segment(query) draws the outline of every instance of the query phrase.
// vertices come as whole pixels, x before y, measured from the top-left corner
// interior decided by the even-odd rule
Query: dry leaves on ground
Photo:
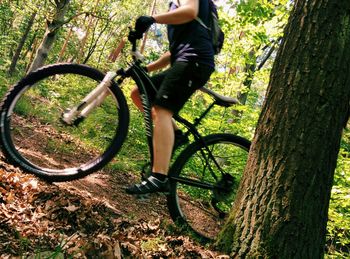
[[[74,258],[89,258],[93,257],[104,258],[229,258],[197,244],[187,236],[178,235],[167,230],[167,222],[161,218],[150,221],[139,219],[130,220],[101,202],[87,198],[60,188],[55,185],[45,183],[30,175],[22,173],[17,169],[0,161],[0,246],[1,258],[11,258],[15,256],[29,256],[29,258],[44,258],[48,257],[63,258],[70,256]]]

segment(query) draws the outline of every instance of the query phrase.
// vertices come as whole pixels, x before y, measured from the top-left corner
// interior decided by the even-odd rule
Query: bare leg
[[[174,130],[172,121],[172,117],[173,113],[166,109],[158,106],[154,106],[152,110],[153,112],[154,123],[153,142],[154,158],[152,171],[166,175],[168,172],[172,151],[174,143]]]
[[[142,112],[143,112],[142,100],[141,102],[141,100],[139,91],[137,87],[136,87],[132,89],[131,92],[130,96],[133,102],[138,109]]]
[[[140,96],[139,91],[137,87],[133,88],[130,95],[133,102],[138,109],[142,112],[143,112],[143,108],[142,103]],[[173,128],[174,130],[178,130],[179,129],[174,119],[172,119]]]
[[[153,162],[152,174],[146,179],[139,184],[135,184],[126,188],[125,191],[129,194],[142,194],[158,192],[169,192],[169,186],[167,178],[171,155],[174,142],[174,131],[172,121],[172,117],[173,113],[167,109],[157,106],[153,106],[152,110],[154,126],[153,137],[153,151],[154,155]]]

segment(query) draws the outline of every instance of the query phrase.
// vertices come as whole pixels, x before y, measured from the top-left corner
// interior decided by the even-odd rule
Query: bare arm
[[[153,71],[158,70],[165,67],[170,64],[170,56],[171,56],[169,51],[166,51],[161,57],[155,61],[151,63],[146,66],[148,72],[149,72]]]
[[[181,24],[189,22],[196,18],[198,14],[199,4],[199,0],[179,0],[181,4],[177,9],[170,11],[166,13],[155,15],[153,17],[157,23],[164,24]]]

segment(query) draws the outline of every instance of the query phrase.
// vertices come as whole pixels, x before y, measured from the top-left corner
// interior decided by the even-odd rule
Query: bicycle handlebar
[[[132,46],[131,50],[131,54],[135,62],[136,61],[142,61],[144,60],[144,56],[137,50],[137,39],[135,38],[128,37],[128,39]],[[134,33],[134,32],[130,26],[129,29],[129,36],[130,34],[130,33]]]

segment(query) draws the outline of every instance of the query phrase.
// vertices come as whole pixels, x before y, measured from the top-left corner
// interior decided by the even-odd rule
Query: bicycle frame
[[[153,126],[151,110],[151,103],[150,103],[146,88],[145,83],[149,84],[157,91],[155,87],[150,79],[149,75],[139,66],[139,62],[136,61],[128,70],[124,72],[126,76],[131,76],[134,81],[135,81],[140,93],[142,103],[143,107],[146,131],[150,155],[150,162],[152,167],[153,159],[153,145],[152,138]],[[193,134],[194,138],[200,140],[203,144],[210,157],[218,169],[223,173],[222,169],[216,160],[207,146],[203,138],[200,134],[196,128],[206,116],[209,112],[217,103],[214,101],[201,115],[194,120],[194,123],[192,123],[177,114],[174,115],[174,119],[178,122],[185,126],[188,130],[187,134]],[[216,176],[211,168],[209,168],[214,178],[217,180]],[[207,157],[206,156],[203,151],[203,157]],[[121,72],[117,72],[117,74],[121,74]],[[120,83],[123,81],[118,81],[116,82]],[[206,164],[210,167],[209,163]],[[201,184],[202,188],[203,186],[202,182]],[[182,179],[177,179],[180,181]]]
[[[121,75],[123,76],[117,81],[120,84],[125,76],[130,76],[135,82],[140,94],[144,115],[144,120],[148,145],[150,154],[150,161],[152,166],[154,154],[153,153],[153,125],[151,105],[150,99],[147,93],[146,87],[145,83],[149,84],[155,88],[148,75],[140,66],[140,61],[135,61],[128,70],[124,71],[125,75]],[[118,74],[124,73],[120,69],[117,73]]]
[[[144,120],[148,145],[149,149],[151,168],[153,161],[153,143],[152,139],[153,135],[153,126],[151,104],[146,88],[146,84],[150,85],[156,92],[156,89],[149,76],[140,65],[143,58],[141,54],[136,49],[136,44],[133,43],[132,51],[133,61],[126,70],[124,69],[120,69],[116,72],[108,72],[100,84],[87,95],[81,102],[81,103],[65,111],[62,115],[62,121],[69,125],[78,125],[83,119],[87,117],[92,110],[100,105],[109,94],[108,88],[112,86],[111,82],[117,78],[116,82],[120,86],[123,82],[125,78],[131,77],[135,82],[140,94],[144,115]],[[175,120],[185,126],[189,130],[185,133],[188,135],[191,134],[196,140],[200,140],[203,144],[207,155],[202,150],[202,154],[208,162],[207,156],[211,159],[222,174],[223,173],[222,169],[212,154],[209,148],[196,128],[206,116],[209,112],[217,103],[215,100],[199,117],[195,118],[193,123],[190,122],[177,114],[173,115]],[[203,188],[213,188],[209,185],[204,187],[203,183],[195,181],[191,182],[192,185],[199,185]],[[212,175],[216,180],[217,178],[209,163],[207,164]],[[181,182],[185,180],[180,178],[177,181]],[[185,178],[187,185],[189,180]]]

